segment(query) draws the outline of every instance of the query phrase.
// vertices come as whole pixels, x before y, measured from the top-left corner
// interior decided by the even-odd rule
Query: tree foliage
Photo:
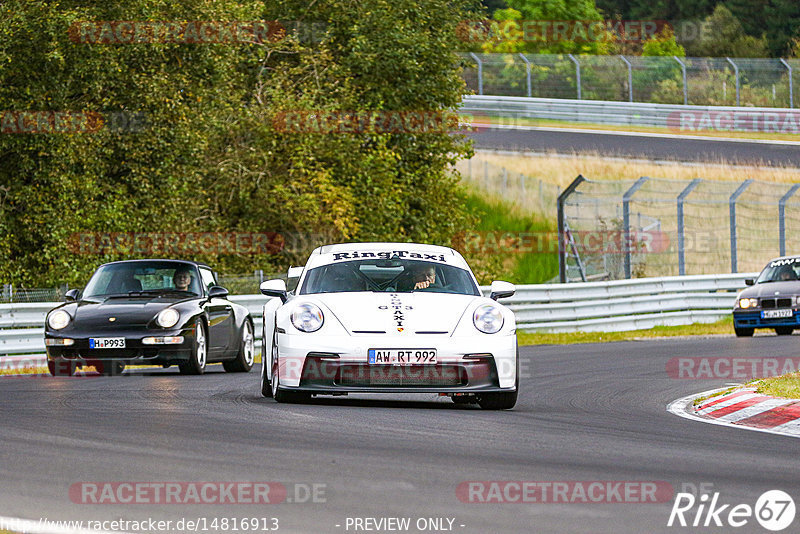
[[[476,17],[470,0],[370,0],[362,1],[332,0],[321,5],[289,0],[274,2],[219,0],[197,3],[174,0],[78,1],[8,0],[0,8],[0,110],[141,114],[147,121],[141,132],[102,128],[93,133],[0,134],[0,281],[35,286],[82,282],[101,261],[150,255],[146,251],[101,249],[99,254],[75,253],[75,236],[97,233],[276,232],[288,237],[304,236],[303,242],[378,239],[415,240],[444,243],[465,224],[466,216],[458,201],[460,192],[449,165],[471,151],[463,138],[447,133],[292,133],[276,128],[277,113],[294,110],[385,111],[444,111],[454,109],[464,91],[457,65],[455,28],[460,21]],[[280,21],[285,32],[265,43],[203,43],[147,42],[123,44],[83,43],[71,41],[68,29],[78,21]],[[228,271],[275,268],[300,259],[308,250],[285,250],[278,255],[198,249],[185,258],[202,260]]]

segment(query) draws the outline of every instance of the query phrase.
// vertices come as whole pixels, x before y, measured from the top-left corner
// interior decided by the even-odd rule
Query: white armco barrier
[[[566,332],[595,331],[608,332],[645,329],[660,325],[668,326],[717,321],[731,314],[737,291],[745,287],[745,278],[755,278],[758,273],[739,273],[733,274],[681,276],[581,283],[518,285],[516,295],[500,301],[515,311],[519,331],[532,332]],[[23,355],[44,353],[43,327],[46,313],[59,303],[16,303],[0,305],[0,355]],[[229,299],[247,307],[250,311],[256,324],[255,333],[257,340],[261,335],[260,325],[262,308],[268,298],[260,295],[237,295]],[[489,287],[481,287],[483,294],[488,295]]]

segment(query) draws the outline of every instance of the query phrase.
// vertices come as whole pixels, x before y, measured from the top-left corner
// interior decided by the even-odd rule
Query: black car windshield
[[[776,260],[771,262],[766,266],[757,279],[756,283],[760,283],[784,281],[798,281],[798,269],[800,269],[800,257],[796,258],[789,258],[781,260]]]
[[[186,263],[157,261],[136,261],[132,262],[115,263],[102,266],[96,271],[83,291],[83,298],[119,295],[143,295],[177,293],[200,296],[201,292],[197,270],[194,265]]]
[[[480,296],[480,291],[467,270],[439,263],[395,258],[387,259],[376,258],[350,261],[320,266],[310,270],[303,283],[300,294],[334,293],[345,292],[410,292],[414,291],[458,294]]]

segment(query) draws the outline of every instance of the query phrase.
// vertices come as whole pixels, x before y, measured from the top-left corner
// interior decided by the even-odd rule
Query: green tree
[[[463,138],[445,130],[432,133],[290,133],[275,126],[279,112],[294,111],[448,112],[455,109],[464,90],[454,51],[458,43],[455,30],[460,21],[477,18],[473,1],[367,0],[356,5],[339,0],[320,5],[295,0],[273,3],[218,0],[195,4],[176,0],[77,1],[11,0],[3,3],[0,23],[0,110],[142,113],[147,127],[137,132],[102,129],[94,133],[0,135],[0,281],[39,286],[82,282],[101,261],[151,255],[136,250],[86,254],[74,253],[75,236],[100,232],[139,232],[244,231],[302,235],[305,250],[256,255],[200,250],[190,256],[228,272],[282,266],[299,258],[320,241],[382,239],[415,240],[445,243],[466,224],[467,215],[460,204],[461,192],[450,165],[472,151]],[[182,43],[88,44],[71,41],[68,30],[75,22],[104,20],[199,21],[279,20],[289,31],[266,43],[186,44]]]
[[[687,51],[691,56],[736,57],[764,57],[768,55],[767,43],[765,38],[757,38],[746,34],[741,23],[727,8],[720,4],[704,22],[704,28],[696,42],[687,45]]]

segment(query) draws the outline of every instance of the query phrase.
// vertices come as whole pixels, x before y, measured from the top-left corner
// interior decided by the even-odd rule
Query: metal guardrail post
[[[790,108],[793,108],[793,70],[790,64],[783,59],[784,58],[779,58],[782,64],[786,67],[788,71],[789,93]]]
[[[684,105],[688,105],[688,86],[687,79],[686,66],[684,62],[680,60],[676,55],[672,57],[678,62],[682,69],[683,85],[684,101]]]
[[[779,201],[779,250],[780,256],[785,256],[785,206],[790,197],[800,188],[800,183],[798,183],[793,185],[785,195],[783,195]]]
[[[628,59],[623,55],[619,55],[620,59],[627,65],[628,73],[629,97],[629,102],[633,103],[633,86],[632,69],[632,65]]]
[[[735,75],[736,99],[736,106],[740,106],[740,84],[739,69],[735,62],[729,57],[726,57],[726,60],[734,67]]]
[[[479,95],[483,95],[483,75],[482,62],[478,56],[474,53],[470,51],[470,56],[476,61],[478,68],[478,89]]]
[[[580,184],[586,180],[582,175],[578,175],[557,198],[557,214],[558,230],[559,252],[559,279],[561,283],[566,283],[567,279],[566,266],[566,257],[567,245],[565,241],[565,218],[564,207],[566,200],[577,188]]]
[[[625,240],[624,245],[625,249],[624,262],[624,274],[627,279],[631,279],[631,250],[630,227],[630,221],[629,204],[632,197],[648,179],[648,177],[640,177],[623,195],[623,231]]]
[[[577,99],[580,100],[582,99],[581,82],[581,69],[579,61],[572,54],[568,54],[568,56],[574,63],[576,67],[576,75],[577,95]]]
[[[522,58],[526,65],[526,75],[527,97],[531,98],[532,94],[531,67],[530,62],[523,53],[519,53],[519,56]]]
[[[702,179],[697,178],[692,180],[688,186],[681,192],[677,198],[677,220],[678,242],[679,275],[685,275],[685,246],[684,223],[684,202],[686,198],[702,181]]]
[[[738,268],[737,265],[737,246],[736,223],[736,202],[739,197],[753,181],[751,178],[743,182],[730,197],[729,201],[730,223],[731,260],[731,272],[736,273]]]

